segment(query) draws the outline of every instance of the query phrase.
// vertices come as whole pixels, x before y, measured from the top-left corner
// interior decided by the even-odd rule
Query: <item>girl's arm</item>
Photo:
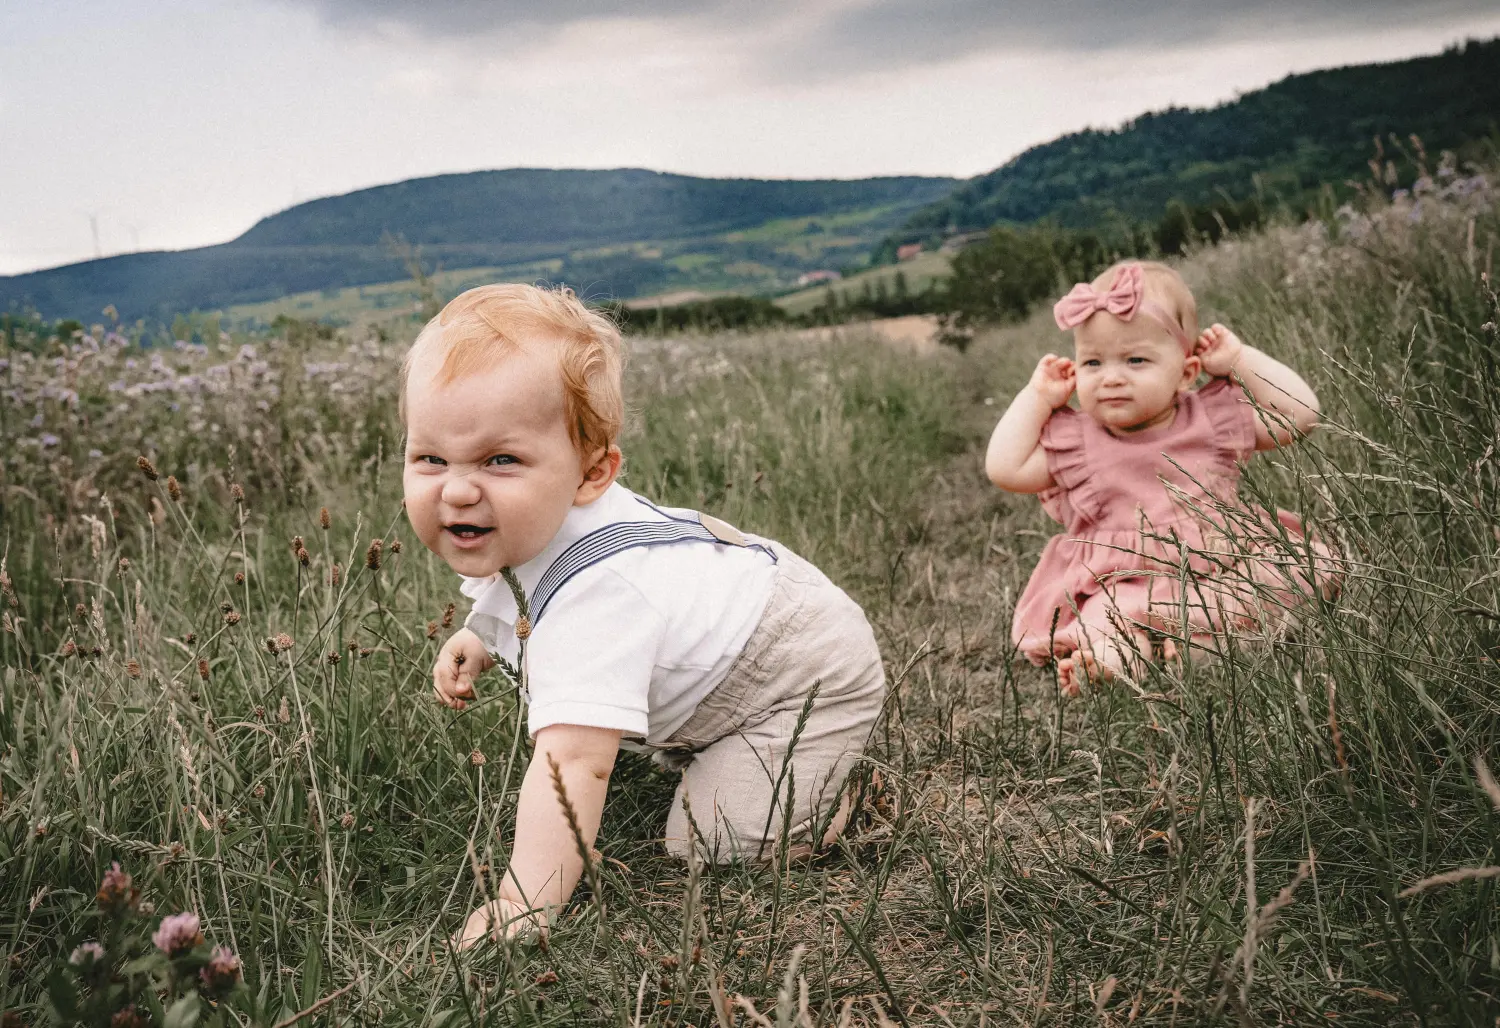
[[[1216,323],[1204,331],[1198,340],[1197,349],[1205,372],[1214,377],[1231,377],[1244,386],[1260,407],[1270,414],[1256,417],[1256,450],[1272,449],[1295,441],[1318,424],[1320,410],[1316,394],[1297,372],[1261,351],[1244,343],[1226,327]]]
[[[985,459],[985,471],[991,482],[1001,489],[1018,493],[1036,493],[1052,487],[1054,483],[1048,470],[1046,452],[1040,444],[1040,433],[1055,409],[1066,404],[1073,391],[1075,380],[1074,364],[1070,359],[1049,354],[1041,358],[1029,382],[1014,398],[992,433]]]
[[[592,848],[600,823],[609,778],[619,747],[621,731],[569,725],[553,725],[536,733],[534,753],[519,793],[514,843],[509,867],[499,887],[497,903],[477,908],[456,940],[461,949],[480,940],[488,933],[503,931],[507,936],[546,927],[552,912],[567,902],[583,870],[582,856],[553,783],[550,758],[557,763],[566,797],[573,808],[582,845]]]

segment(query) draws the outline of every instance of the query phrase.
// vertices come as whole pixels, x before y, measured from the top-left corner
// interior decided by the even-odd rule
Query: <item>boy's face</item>
[[[419,539],[461,575],[484,578],[507,566],[515,567],[535,557],[553,539],[572,505],[593,502],[613,480],[615,467],[606,459],[586,469],[566,429],[562,376],[549,346],[532,344],[502,359],[493,367],[447,383],[435,381],[438,360],[418,361],[411,369],[406,388],[407,438],[403,478],[407,515]]]

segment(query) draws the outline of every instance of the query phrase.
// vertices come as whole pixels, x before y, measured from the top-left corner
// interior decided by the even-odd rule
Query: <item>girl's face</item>
[[[1168,423],[1174,415],[1178,397],[1189,389],[1198,377],[1201,362],[1197,356],[1185,357],[1180,344],[1150,318],[1138,317],[1127,323],[1101,312],[1075,330],[1076,387],[1081,409],[1114,434],[1123,435]]]

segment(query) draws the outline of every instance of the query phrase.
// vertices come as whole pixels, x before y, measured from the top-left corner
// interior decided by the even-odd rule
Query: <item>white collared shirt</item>
[[[662,743],[686,721],[700,702],[724,677],[760,621],[775,582],[775,564],[769,555],[757,549],[701,542],[644,546],[618,553],[576,574],[556,592],[530,635],[527,649],[528,725],[531,735],[555,723],[617,729],[627,737]],[[662,516],[617,482],[592,504],[571,509],[558,533],[537,557],[514,569],[525,593],[532,596],[542,575],[573,542],[610,523],[650,520]],[[460,590],[475,602],[465,622],[491,651],[515,663],[520,646],[514,632],[517,608],[508,586],[498,574],[487,578],[465,578]]]

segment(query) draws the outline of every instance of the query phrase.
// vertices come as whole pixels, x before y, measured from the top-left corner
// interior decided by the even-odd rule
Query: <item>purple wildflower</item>
[[[198,914],[190,912],[184,912],[163,918],[158,929],[152,936],[152,942],[160,950],[169,956],[176,956],[191,949],[203,941]]]
[[[229,993],[239,981],[241,974],[241,961],[228,947],[219,946],[214,949],[207,965],[200,970],[200,977],[204,992],[209,998],[216,999],[221,998]]]
[[[96,903],[105,912],[118,914],[135,905],[139,895],[138,891],[133,885],[131,876],[122,870],[118,862],[114,862],[109,870],[104,875],[96,895]]]
[[[61,441],[59,437],[50,433],[43,433],[40,437],[40,442],[43,447],[50,447],[58,445]]]
[[[69,959],[69,963],[76,967],[84,968],[105,958],[105,950],[100,943],[93,941],[81,944],[73,951]]]

